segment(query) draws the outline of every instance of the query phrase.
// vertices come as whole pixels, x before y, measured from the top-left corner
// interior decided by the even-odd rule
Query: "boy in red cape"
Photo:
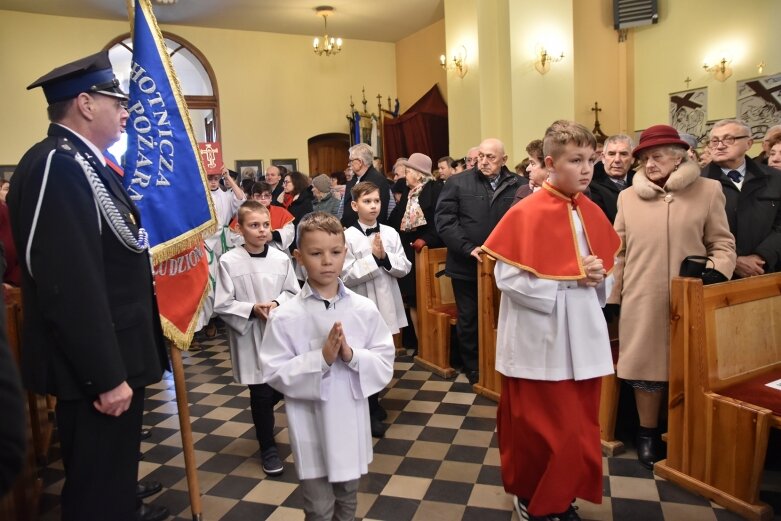
[[[496,370],[504,375],[497,417],[498,435],[503,482],[522,520],[580,520],[572,501],[576,497],[600,504],[602,497],[602,461],[598,419],[601,376],[614,372],[608,334],[601,310],[613,280],[604,278],[611,272],[621,241],[599,207],[582,195],[592,178],[595,138],[584,126],[568,121],[556,121],[547,129],[543,145],[544,160],[550,176],[543,188],[512,207],[498,224],[482,248],[498,260],[494,273],[501,297],[496,352]]]

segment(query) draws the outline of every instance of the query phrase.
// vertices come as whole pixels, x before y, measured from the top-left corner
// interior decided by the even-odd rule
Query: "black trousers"
[[[274,412],[274,407],[284,396],[267,384],[249,384],[251,411],[256,433],[256,437],[262,451],[271,447],[275,447],[274,432],[275,423]]]
[[[134,389],[130,408],[117,418],[97,412],[91,400],[58,400],[56,407],[56,417],[66,477],[61,496],[62,521],[104,521],[109,519],[119,521],[136,521],[136,486],[138,475],[138,457],[143,410],[144,388]]]
[[[478,289],[477,280],[466,280],[451,278],[458,315],[456,330],[458,339],[459,351],[465,372],[479,370],[478,357]]]

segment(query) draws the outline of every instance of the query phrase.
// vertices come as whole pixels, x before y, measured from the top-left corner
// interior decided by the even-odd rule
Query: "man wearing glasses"
[[[734,278],[742,278],[781,271],[781,172],[754,161],[746,155],[753,143],[750,128],[741,120],[727,119],[716,123],[711,130],[708,146],[713,161],[702,172],[703,176],[720,181],[726,198],[726,211],[731,231],[735,237],[738,258]]]
[[[20,254],[24,316],[22,367],[25,386],[33,392],[57,396],[56,419],[66,479],[61,495],[62,520],[71,521],[163,519],[169,516],[166,508],[142,506],[135,496],[145,386],[159,381],[168,363],[154,297],[150,258],[138,211],[101,153],[120,138],[128,117],[126,98],[113,74],[106,50],[57,68],[27,87],[41,87],[47,100],[50,123],[47,138],[32,147],[21,160],[15,172],[7,198],[16,246]]]
[[[390,195],[390,187],[386,178],[373,167],[374,154],[370,146],[364,143],[360,143],[349,148],[348,166],[352,169],[355,176],[347,183],[343,200],[341,222],[345,228],[351,226],[357,222],[357,214],[350,204],[352,200],[351,190],[358,182],[369,181],[377,185],[380,190],[381,209],[377,221],[381,224],[385,224],[387,220]]]

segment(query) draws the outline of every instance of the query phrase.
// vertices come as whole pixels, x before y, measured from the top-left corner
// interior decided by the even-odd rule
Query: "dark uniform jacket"
[[[381,174],[371,165],[361,179],[362,182],[368,181],[373,183],[379,187],[380,191],[381,210],[377,220],[379,224],[386,224],[388,216],[388,206],[390,195],[390,186],[386,178]],[[358,176],[356,175],[347,183],[345,191],[342,217],[341,221],[344,227],[347,228],[355,224],[358,220],[357,213],[351,208],[352,197],[351,190],[358,182]]]
[[[702,176],[720,181],[726,198],[725,208],[731,232],[735,236],[737,255],[742,256],[757,254],[766,261],[764,268],[766,273],[781,271],[781,172],[772,168],[758,163],[746,156],[746,172],[740,191],[724,173],[718,165],[711,163],[703,169]]]
[[[604,168],[604,164],[600,161],[594,165],[594,172],[591,183],[589,185],[589,198],[601,208],[612,224],[614,223],[617,212],[617,202],[618,196],[621,190],[617,184],[611,180]],[[629,170],[626,179],[626,187],[631,186],[634,175],[634,170]]]
[[[149,252],[134,252],[116,235],[101,211],[82,167],[74,156],[79,152],[95,170],[129,230],[136,236],[140,217],[112,169],[102,165],[91,149],[74,134],[62,126],[51,124],[47,138],[32,147],[21,160],[15,172],[7,199],[11,215],[12,229],[21,264],[24,323],[22,346],[22,374],[27,388],[39,393],[50,393],[62,399],[92,399],[126,381],[131,388],[137,388],[159,381],[168,365],[153,288]]]
[[[512,205],[515,193],[523,179],[505,166],[501,170],[499,183],[495,191],[492,190],[488,180],[477,168],[470,169],[450,177],[445,184],[440,196],[436,211],[436,226],[440,237],[447,247],[446,273],[453,278],[465,280],[477,280],[477,262],[470,254],[473,249],[482,245],[495,226]]]

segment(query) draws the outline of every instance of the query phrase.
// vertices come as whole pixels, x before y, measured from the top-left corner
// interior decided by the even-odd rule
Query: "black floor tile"
[[[376,519],[399,521],[408,521],[413,518],[417,509],[419,502],[415,500],[386,496],[379,496],[375,501],[367,513],[366,517]]]
[[[638,500],[619,498],[611,498],[612,506],[613,518],[620,520],[643,521],[664,521],[664,518],[660,503],[649,501]]]
[[[256,479],[239,476],[226,475],[223,479],[206,492],[210,495],[234,499],[241,499],[255,487],[260,482]]]
[[[440,480],[433,480],[423,498],[428,501],[434,501],[457,504],[465,504],[468,500],[473,488],[473,484]]]
[[[426,478],[434,478],[441,465],[441,461],[407,457],[401,463],[394,474]]]
[[[483,447],[479,447],[460,445],[451,445],[445,457],[446,460],[473,463],[483,463],[487,449]]]

